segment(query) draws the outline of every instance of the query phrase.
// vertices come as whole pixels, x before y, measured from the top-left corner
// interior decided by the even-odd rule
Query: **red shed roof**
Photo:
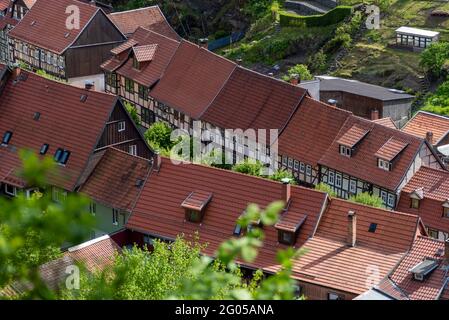
[[[173,39],[180,40],[179,36],[170,25],[158,5],[149,7],[126,11],[108,14],[111,19],[117,26],[123,34],[128,35],[132,34],[140,27],[144,27],[148,29]]]
[[[394,297],[398,296],[399,291],[399,299],[422,300],[433,300],[442,298],[442,294],[445,288],[447,282],[448,276],[446,268],[448,265],[443,260],[441,254],[444,254],[445,246],[444,242],[426,237],[419,236],[415,242],[411,250],[385,280],[379,285],[379,289],[389,295]],[[433,272],[422,281],[413,280],[413,275],[409,270],[427,258],[435,259],[440,265]]]
[[[422,138],[426,138],[427,132],[433,132],[433,139],[432,143],[436,144],[449,133],[449,118],[444,116],[437,115],[429,112],[419,111],[401,130],[405,132]]]
[[[43,144],[49,144],[47,155],[52,156],[59,147],[71,152],[68,162],[65,166],[59,166],[58,174],[51,177],[52,184],[70,191],[74,189],[88,162],[89,157],[94,149],[112,110],[118,101],[114,95],[85,90],[61,83],[49,80],[29,72],[23,71],[18,81],[11,76],[4,89],[0,99],[0,133],[1,137],[7,130],[13,133],[8,147],[0,147],[0,161],[2,165],[0,169],[0,178],[9,183],[19,186],[23,186],[23,181],[17,178],[16,172],[21,164],[17,154],[20,149],[31,149],[38,154]],[[83,94],[87,98],[85,102],[80,101]],[[40,114],[39,120],[34,120],[36,113]]]
[[[162,78],[151,94],[155,99],[176,109],[190,116],[195,119],[199,118],[214,100],[230,77],[236,66],[236,64],[192,43],[182,40],[180,45],[165,72]]]
[[[88,165],[91,175],[81,187],[79,191],[86,194],[98,202],[113,208],[131,211],[136,201],[142,187],[149,173],[150,167],[149,161],[145,159],[130,155],[130,154],[114,148],[109,148],[104,151],[98,152],[99,156],[91,159],[94,163],[91,167]]]
[[[74,0],[62,0],[54,1],[38,0],[32,8],[9,34],[10,38],[15,38],[59,54],[63,53],[78,37],[84,29],[97,13],[102,10],[95,6]],[[76,6],[80,11],[80,29],[68,30],[66,26],[68,15],[66,11],[69,6]]]

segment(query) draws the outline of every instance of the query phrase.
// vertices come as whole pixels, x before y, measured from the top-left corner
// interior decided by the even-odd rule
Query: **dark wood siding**
[[[77,40],[73,43],[72,47],[82,46],[95,44],[113,42],[119,42],[127,40],[118,30],[110,20],[100,11],[99,11],[79,36]]]
[[[353,112],[356,115],[365,118],[370,119],[371,115],[371,111],[377,109],[379,112],[379,118],[383,118],[383,103],[382,101],[363,96],[353,94],[344,92],[334,91],[320,91],[320,100],[327,103],[329,99],[337,100],[337,105],[339,108]]]
[[[97,146],[97,149],[101,149],[109,146],[113,146],[118,149],[128,152],[131,145],[135,145],[137,149],[137,156],[148,159],[152,156],[152,153],[135,126],[120,103],[117,103],[114,109]],[[125,127],[123,131],[119,131],[120,122],[125,122]]]

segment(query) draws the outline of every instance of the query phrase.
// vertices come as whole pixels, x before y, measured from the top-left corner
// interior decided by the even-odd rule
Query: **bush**
[[[437,77],[443,75],[443,67],[449,58],[449,42],[440,42],[436,43],[433,43],[421,53],[420,60],[420,65],[426,69],[426,71]]]
[[[332,187],[324,183],[320,183],[315,186],[315,188],[316,190],[321,191],[326,193],[331,197],[337,197],[337,195],[333,189],[332,188]]]
[[[288,70],[288,76],[284,78],[284,80],[289,81],[294,75],[298,75],[300,80],[312,80],[313,78],[307,66],[303,64],[298,64]]]
[[[349,198],[349,201],[366,205],[378,208],[385,208],[385,207],[381,198],[370,194],[366,192],[364,193],[358,194]]]
[[[422,110],[442,115],[449,116],[449,79],[442,83],[438,88],[435,93],[430,95],[426,100],[425,104]]]
[[[340,22],[350,15],[352,14],[352,6],[339,6],[322,15],[303,16],[283,11],[279,11],[279,17],[281,26],[311,27],[315,27],[324,26],[335,24]]]
[[[169,150],[175,145],[171,140],[171,136],[172,130],[165,122],[156,122],[145,132],[144,137],[153,148],[159,148]]]
[[[327,57],[325,53],[324,53],[322,49],[320,49],[314,56],[310,56],[307,61],[307,64],[310,70],[315,73],[324,71],[326,69],[327,61]]]
[[[129,114],[132,119],[136,125],[141,125],[141,120],[137,112],[137,110],[135,106],[130,103],[126,101],[125,102],[125,107]]]

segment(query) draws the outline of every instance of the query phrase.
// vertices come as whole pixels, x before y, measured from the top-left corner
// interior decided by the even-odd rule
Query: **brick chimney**
[[[199,39],[199,45],[201,48],[208,49],[208,38],[203,38]]]
[[[95,89],[95,82],[90,80],[86,80],[85,83],[85,89],[88,90],[94,91]]]
[[[433,133],[432,131],[428,131],[427,133],[426,131],[426,140],[430,143],[428,144],[433,145]]]
[[[371,109],[370,118],[372,120],[378,120],[379,118],[379,111],[376,109],[372,110]]]
[[[157,172],[159,172],[160,168],[161,168],[162,160],[161,156],[159,152],[155,152],[154,154],[153,163],[154,170]]]
[[[300,78],[298,74],[293,74],[290,79],[290,83],[295,86],[297,86],[300,82]]]
[[[284,178],[280,181],[282,181],[282,200],[285,202],[286,206],[287,206],[291,199],[291,180],[288,178]]]
[[[349,211],[348,214],[348,237],[347,241],[349,246],[354,247],[356,244],[356,228],[357,222],[356,213],[353,211]]]

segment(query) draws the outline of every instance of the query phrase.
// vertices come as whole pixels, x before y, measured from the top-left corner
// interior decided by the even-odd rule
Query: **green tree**
[[[307,66],[303,64],[298,64],[288,70],[288,76],[284,77],[284,80],[289,81],[293,76],[297,75],[301,81],[313,80],[313,77],[309,70]]]
[[[315,187],[316,190],[328,193],[329,196],[333,197],[337,197],[337,196],[336,192],[332,189],[332,187],[327,184],[326,184],[322,182],[322,183],[317,184]]]
[[[324,53],[322,49],[320,49],[317,53],[312,56],[308,57],[307,64],[309,69],[314,72],[321,72],[325,70],[326,69],[327,61],[327,57],[325,53]]]
[[[427,97],[424,105],[423,110],[434,113],[449,116],[449,80],[444,81],[438,88],[435,93],[432,94]]]
[[[366,192],[364,193],[360,193],[356,195],[349,198],[349,201],[366,205],[378,208],[385,208],[385,207],[381,198],[370,194],[371,193]]]
[[[446,62],[449,58],[449,42],[436,42],[438,43],[433,43],[422,52],[420,56],[420,65],[426,69],[426,71],[435,76],[440,76],[444,73],[443,71],[443,67]]]
[[[54,203],[46,183],[49,174],[56,174],[56,166],[50,157],[42,161],[34,153],[27,151],[21,151],[20,154],[23,164],[19,174],[23,179],[27,181],[29,186],[39,188],[40,192],[35,193],[29,200],[22,194],[10,200],[0,198],[0,247],[0,289],[11,283],[16,281],[28,284],[31,289],[23,298],[50,299],[56,297],[41,280],[38,270],[39,265],[60,256],[60,249],[63,245],[79,243],[87,238],[94,223],[92,216],[86,210],[90,201],[78,195],[68,195],[67,199],[60,203]]]
[[[160,149],[168,151],[176,144],[171,141],[171,134],[173,130],[169,125],[164,122],[156,122],[145,132],[144,137],[153,148],[160,150]]]

